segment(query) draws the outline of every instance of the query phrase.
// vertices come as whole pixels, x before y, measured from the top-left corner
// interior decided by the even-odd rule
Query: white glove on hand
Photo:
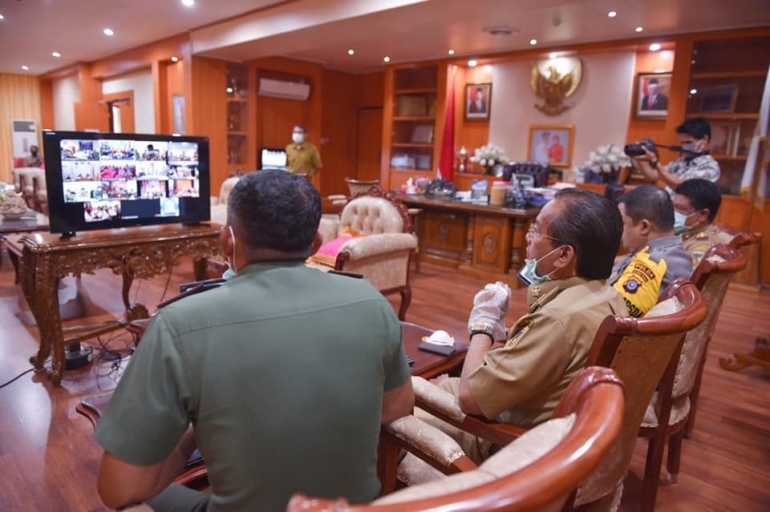
[[[493,326],[495,340],[506,340],[505,317],[508,311],[511,293],[510,287],[506,284],[498,281],[498,282],[488,284],[480,291],[476,295],[474,299],[474,306],[470,314],[468,322],[468,327],[469,331],[473,329],[474,324],[487,324]]]

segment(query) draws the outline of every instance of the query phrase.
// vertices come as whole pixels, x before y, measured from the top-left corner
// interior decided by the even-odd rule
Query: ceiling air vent
[[[487,33],[491,34],[491,35],[500,37],[505,36],[509,36],[515,33],[519,32],[519,30],[508,26],[492,26],[490,27],[484,27],[482,30]]]

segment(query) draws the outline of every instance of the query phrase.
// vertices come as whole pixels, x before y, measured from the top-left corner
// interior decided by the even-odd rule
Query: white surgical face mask
[[[299,144],[305,141],[305,136],[303,133],[293,132],[292,135],[292,139],[294,143]]]
[[[686,215],[675,211],[674,214],[674,230],[675,234],[682,234],[687,232],[691,230],[692,228],[686,224],[687,219],[693,214]]]
[[[528,286],[535,284],[540,284],[550,280],[550,276],[557,270],[556,268],[544,276],[539,276],[537,273],[537,264],[552,253],[564,246],[559,246],[537,260],[533,259],[525,259],[525,264],[521,269],[517,275],[518,279]]]
[[[226,280],[231,279],[237,275],[237,271],[234,267],[234,264],[231,264],[229,258],[226,258],[227,270],[223,273],[222,278]],[[233,230],[231,226],[228,226],[229,231],[233,248],[235,248],[235,239]]]

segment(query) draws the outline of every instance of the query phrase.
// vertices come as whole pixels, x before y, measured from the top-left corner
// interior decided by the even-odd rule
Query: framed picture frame
[[[703,87],[701,90],[701,95],[700,112],[707,113],[731,113],[734,111],[738,92],[738,84],[722,84]]]
[[[555,168],[571,168],[574,142],[575,125],[555,124],[553,125],[530,125],[529,130],[527,157],[529,161],[545,164]]]
[[[464,104],[465,120],[471,120],[487,121],[490,119],[492,87],[492,83],[470,83],[465,85],[465,99]]]
[[[741,123],[733,121],[721,121],[713,120],[711,124],[710,153],[714,155],[719,156],[737,156],[740,144],[741,130]]]
[[[185,97],[181,94],[175,94],[172,96],[173,118],[173,132],[180,135],[185,134]]]
[[[666,119],[668,115],[668,105],[671,88],[671,81],[672,73],[668,72],[662,73],[638,73],[635,83],[634,117],[642,119],[648,119],[659,120]]]

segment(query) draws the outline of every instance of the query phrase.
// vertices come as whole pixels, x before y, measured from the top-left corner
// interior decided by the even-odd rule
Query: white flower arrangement
[[[474,156],[470,157],[470,161],[477,163],[483,167],[491,168],[498,164],[505,164],[509,162],[504,150],[498,146],[490,143],[476,149],[474,153]]]
[[[25,201],[21,195],[8,190],[8,189],[3,182],[0,187],[0,215],[16,216],[22,214],[28,209]]]
[[[617,173],[623,168],[630,165],[631,162],[628,156],[623,152],[622,148],[613,144],[601,146],[594,151],[590,152],[588,158],[583,166],[590,169],[595,173]]]

